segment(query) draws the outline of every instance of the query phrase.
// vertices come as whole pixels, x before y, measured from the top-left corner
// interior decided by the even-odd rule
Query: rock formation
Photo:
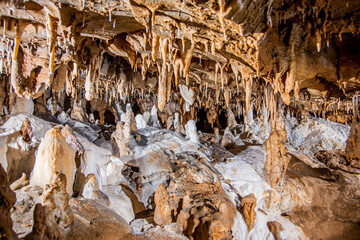
[[[360,85],[360,0],[340,1],[205,0],[201,1],[179,0],[119,0],[113,1],[5,0],[0,2],[0,163],[5,170],[9,181],[3,179],[5,195],[3,236],[17,238],[11,232],[9,208],[17,237],[29,239],[225,239],[357,239],[360,233],[359,195],[360,153],[359,95]],[[16,193],[18,201],[6,194],[9,184]],[[43,188],[43,205],[38,204]]]
[[[276,187],[280,185],[282,180],[285,175],[290,158],[285,147],[286,139],[285,121],[284,121],[281,103],[278,95],[272,95],[270,100],[271,112],[271,133],[266,143],[266,148],[267,152],[266,157],[265,170],[266,178],[268,182],[271,187]]]
[[[172,222],[171,213],[171,206],[169,201],[169,197],[163,184],[160,184],[155,193],[154,197],[154,201],[156,206],[154,214],[154,219],[155,223],[160,225],[163,226]]]
[[[32,130],[30,120],[27,118],[26,117],[21,127],[20,132],[22,136],[24,141],[27,142],[31,141],[32,135]]]
[[[242,199],[241,202],[241,207],[240,211],[242,214],[249,231],[253,228],[255,222],[256,216],[256,214],[255,209],[257,200],[256,199],[254,195],[255,194],[250,194]]]
[[[275,221],[271,222],[269,222],[267,223],[267,227],[268,227],[270,232],[272,233],[274,238],[276,239],[274,240],[278,240],[282,239],[280,237],[280,233],[283,229],[283,228],[279,222]]]
[[[3,239],[18,239],[16,234],[12,229],[13,224],[12,223],[10,211],[16,201],[16,196],[14,192],[10,189],[10,185],[7,174],[6,173],[1,164],[0,165],[0,198],[1,202],[0,213],[0,238]]]
[[[68,186],[66,178],[66,175],[58,172],[54,172],[50,179],[49,184],[45,185],[44,191],[42,195],[42,201],[41,203],[44,208],[45,216],[45,226],[46,224],[45,236],[50,239],[67,239],[67,235],[69,234],[70,228],[74,220],[74,214],[70,208],[69,201],[70,197],[67,191]],[[42,215],[40,212],[36,214]]]
[[[61,132],[61,128],[55,127],[46,132],[45,136],[38,148],[38,154],[37,152],[34,168],[30,180],[31,185],[36,185],[42,187],[49,183],[52,176],[56,172],[61,172],[66,175],[67,180],[66,189],[67,193],[71,195],[73,193],[73,189],[74,177],[76,169],[75,158],[75,153],[73,149],[67,144],[65,139]]]
[[[189,120],[185,126],[186,131],[186,135],[189,140],[195,143],[198,143],[199,141],[198,135],[197,133],[196,122],[193,120]]]
[[[98,182],[94,174],[89,174],[87,177],[85,184],[83,187],[81,195],[86,198],[89,199],[98,200],[99,202],[104,204],[108,206],[110,205],[109,198],[107,195],[100,191]]]
[[[67,144],[72,147],[72,148],[75,152],[78,155],[82,155],[84,151],[84,149],[80,142],[79,141],[73,133],[72,129],[71,128],[67,123],[64,128],[61,129],[61,133],[64,137]]]
[[[360,122],[356,119],[354,119],[351,128],[350,134],[346,144],[345,154],[347,158],[351,160],[351,164],[355,166],[360,167]]]

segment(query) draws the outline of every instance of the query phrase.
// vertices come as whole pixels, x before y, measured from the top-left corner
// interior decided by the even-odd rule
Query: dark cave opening
[[[114,125],[116,124],[115,117],[115,115],[109,110],[105,110],[104,115],[104,122],[105,124]]]

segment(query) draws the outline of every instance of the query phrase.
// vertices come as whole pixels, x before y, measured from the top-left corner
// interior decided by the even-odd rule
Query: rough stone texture
[[[73,194],[73,189],[74,177],[76,169],[75,158],[75,153],[73,149],[67,144],[65,139],[61,132],[61,128],[52,128],[46,133],[44,138],[39,146],[38,151],[36,158],[34,168],[30,180],[31,185],[36,185],[42,187],[49,183],[52,176],[55,172],[60,171],[64,173],[67,179],[66,190],[69,194]]]
[[[27,142],[31,141],[32,135],[32,129],[30,121],[28,118],[25,118],[21,127],[20,132],[25,142]]]
[[[110,205],[109,198],[107,195],[100,191],[98,182],[94,174],[89,174],[87,177],[84,187],[83,187],[81,195],[86,198],[89,199],[97,200],[101,203],[107,206],[109,206]]]
[[[268,227],[270,232],[272,233],[274,238],[276,239],[274,240],[278,240],[282,239],[280,237],[280,233],[283,229],[282,225],[278,222],[276,221],[272,221],[274,222],[267,222],[267,227]]]
[[[16,196],[14,192],[10,189],[10,185],[7,174],[6,173],[1,164],[0,165],[0,203],[1,201],[0,208],[0,238],[3,239],[7,239],[11,240],[14,239],[18,239],[16,234],[14,233],[12,229],[13,225],[11,218],[10,210],[12,208],[16,201]]]
[[[285,146],[286,140],[286,136],[285,123],[278,95],[272,95],[272,103],[271,115],[272,113],[271,122],[271,133],[265,145],[266,150],[267,154],[266,153],[265,173],[267,181],[271,187],[276,187],[280,185],[282,180],[285,175],[288,164],[290,160],[290,157],[287,152],[287,148]]]
[[[207,0],[203,1],[181,0],[142,0],[86,1],[59,0],[10,1],[0,1],[1,28],[3,36],[0,40],[0,99],[1,123],[8,118],[7,114],[33,113],[53,123],[68,123],[85,137],[75,136],[66,126],[63,132],[65,139],[57,129],[51,138],[47,134],[37,150],[37,146],[49,126],[40,131],[29,116],[31,123],[10,131],[7,127],[0,130],[0,161],[8,173],[10,182],[21,179],[13,185],[20,197],[13,215],[18,219],[22,212],[26,221],[35,203],[32,197],[35,187],[23,187],[22,173],[29,175],[32,169],[34,152],[38,151],[31,182],[44,186],[56,171],[63,171],[68,181],[67,192],[71,194],[76,166],[78,167],[74,198],[89,175],[84,194],[96,201],[72,199],[70,203],[77,213],[69,231],[53,231],[60,239],[67,235],[77,239],[104,238],[108,239],[155,237],[162,231],[185,235],[191,239],[243,238],[256,239],[279,238],[278,222],[284,229],[280,234],[282,238],[305,238],[304,232],[312,239],[348,239],[359,237],[358,214],[359,132],[358,123],[360,52],[360,1],[314,0],[297,1],[247,0]],[[151,236],[134,236],[126,223],[141,217],[161,225],[148,228],[160,232]],[[36,205],[33,238],[41,238],[43,231],[41,206]],[[134,114],[143,114],[142,129],[137,133]],[[304,168],[299,170],[291,163],[290,154],[302,160],[298,164]],[[253,202],[241,206],[241,196],[254,196]],[[129,198],[121,188],[125,189],[135,206],[143,205],[144,209],[132,211]],[[120,209],[115,205],[127,207],[126,220],[118,216]],[[353,126],[345,149],[349,127],[342,124],[352,122]],[[53,194],[64,194],[61,205],[68,201],[64,189]],[[254,145],[265,143],[266,155]],[[115,147],[112,153],[109,142],[112,137]],[[231,151],[217,145],[225,129],[221,144]],[[244,209],[245,220],[240,217],[239,209]],[[199,140],[196,130],[204,132]],[[101,191],[107,191],[109,203]],[[181,134],[186,135],[192,141],[186,141]],[[284,115],[290,119],[285,126]],[[236,121],[245,124],[238,128]],[[75,164],[74,151],[78,153]],[[297,125],[292,119],[300,119]],[[294,226],[289,219],[302,228]],[[46,224],[51,229],[56,225]],[[24,224],[24,231],[30,227]]]
[[[45,185],[44,191],[41,197],[42,201],[41,203],[44,208],[45,216],[45,223],[46,227],[45,234],[46,238],[51,239],[67,239],[72,224],[74,220],[74,214],[70,207],[69,203],[70,197],[67,191],[67,184],[66,175],[58,172],[54,172],[50,179],[49,184]],[[39,221],[40,226],[34,226],[35,229],[40,228],[43,222]],[[40,211],[36,214],[42,215]]]
[[[346,145],[345,154],[347,158],[353,160],[350,162],[354,162],[354,166],[360,167],[360,122],[356,120],[354,120],[352,124],[349,137],[347,141],[346,140]]]
[[[311,239],[332,239],[336,238],[349,239],[356,239],[360,233],[360,226],[356,223],[360,220],[359,202],[352,197],[359,195],[358,186],[359,175],[348,173],[342,170],[331,170],[327,168],[313,168],[307,164],[296,158],[292,158],[289,164],[286,180],[287,185],[282,193],[280,206],[287,214],[290,220],[301,227],[307,236]]]
[[[241,206],[240,211],[243,216],[243,217],[248,228],[248,231],[252,230],[253,227],[256,219],[256,214],[255,210],[257,201],[255,196],[254,194],[250,194],[242,199],[241,202]]]
[[[73,133],[73,132],[71,128],[67,123],[64,128],[61,131],[62,134],[65,138],[66,143],[69,145],[70,145],[77,155],[82,155],[84,151],[84,149],[80,142],[79,141]]]
[[[171,207],[169,201],[169,197],[163,184],[160,184],[155,193],[154,197],[154,201],[156,206],[154,214],[154,219],[155,223],[160,225],[162,226],[171,223],[172,220],[171,215]]]
[[[35,206],[33,214],[33,225],[31,233],[27,234],[24,238],[24,240],[40,240],[45,238],[46,222],[46,215],[45,208],[39,203],[38,202]]]

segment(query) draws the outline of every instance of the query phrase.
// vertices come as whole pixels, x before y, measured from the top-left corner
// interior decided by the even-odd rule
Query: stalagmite
[[[45,236],[49,239],[67,239],[67,236],[69,233],[74,220],[74,214],[69,205],[70,196],[67,190],[69,184],[67,182],[66,175],[57,171],[52,173],[49,183],[45,185],[43,194],[41,195],[42,200],[41,204],[43,205],[45,212],[45,226],[46,224]]]
[[[136,125],[137,129],[142,129],[147,127],[147,124],[145,119],[143,115],[139,114],[137,114],[135,118],[136,122]]]
[[[25,118],[25,119],[22,124],[20,131],[20,132],[22,136],[24,141],[26,142],[30,142],[32,139],[33,135],[32,130],[31,123],[29,119],[30,118]]]
[[[347,158],[352,160],[352,165],[356,166],[360,166],[360,123],[358,115],[357,117],[354,117],[351,127],[350,134],[346,142],[346,145],[345,154]],[[359,107],[356,105],[358,104],[354,105],[354,109]]]
[[[38,152],[36,156],[35,164],[31,175],[30,182],[31,185],[35,185],[43,187],[50,182],[51,176],[57,172],[63,172],[68,180],[67,179],[66,189],[67,193],[71,195],[73,191],[72,187],[74,182],[74,177],[76,168],[75,163],[75,153],[73,149],[66,143],[65,139],[61,133],[61,128],[56,127],[49,130],[46,134],[44,138],[39,145]]]
[[[237,124],[234,113],[233,112],[230,108],[227,108],[227,127],[231,130],[237,126]]]
[[[132,114],[130,105],[128,104],[126,108],[127,108],[127,110],[122,119],[124,121],[119,121],[116,126],[116,130],[111,136],[114,140],[116,144],[117,150],[116,148],[115,154],[121,156],[119,157],[130,155],[131,151],[129,147],[128,148],[129,145],[131,134],[130,134],[132,122],[131,124],[131,114]],[[137,123],[132,123],[135,124]]]
[[[231,131],[229,127],[227,127],[224,132],[224,134],[221,140],[221,145],[224,147],[229,147],[233,145],[234,143],[235,145],[235,138]]]
[[[9,179],[7,174],[3,168],[3,167],[0,163],[0,199],[1,203],[0,214],[0,237],[4,239],[17,239],[17,236],[15,232],[14,233],[12,229],[13,227],[13,223],[11,217],[11,213],[10,211],[15,203],[16,203],[16,194],[11,190],[10,185]]]
[[[286,140],[286,136],[285,123],[279,94],[272,93],[271,96],[270,106],[271,116],[271,133],[269,138],[266,143],[266,154],[265,171],[265,175],[266,179],[270,186],[274,188],[279,187],[286,172],[290,157],[285,146]]]
[[[186,131],[186,135],[189,140],[195,143],[199,143],[199,138],[197,133],[196,122],[194,120],[190,120],[186,123],[185,127]]]
[[[241,213],[243,216],[246,224],[248,228],[248,231],[251,231],[253,228],[256,218],[256,213],[255,211],[257,200],[254,194],[253,193],[245,197],[241,200]]]
[[[155,193],[154,197],[154,201],[156,206],[154,214],[154,219],[155,223],[162,226],[171,223],[171,207],[169,202],[169,198],[164,185],[160,184]]]
[[[93,174],[89,174],[87,177],[85,184],[82,190],[82,195],[84,198],[96,200],[105,205],[109,206],[110,204],[109,198],[107,195],[100,191],[98,182],[95,175]]]
[[[246,1],[224,0],[203,1],[137,0],[114,1],[0,0],[0,21],[3,34],[0,40],[0,162],[7,172],[0,170],[0,225],[0,238],[43,239],[191,239],[354,239],[360,235],[359,221],[360,197],[357,175],[360,171],[359,145],[359,61],[358,57],[360,0],[341,3],[335,0],[323,1]],[[16,191],[17,201],[8,186]]]

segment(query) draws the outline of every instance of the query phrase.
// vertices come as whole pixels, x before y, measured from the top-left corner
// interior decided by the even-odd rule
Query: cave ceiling
[[[281,94],[282,101],[288,106],[315,109],[307,100],[325,103],[325,112],[332,101],[339,101],[346,108],[360,86],[360,39],[359,35],[360,19],[360,1],[310,0],[299,1],[273,0],[245,1],[184,0],[141,0],[107,1],[33,0],[17,1],[1,1],[0,8],[2,35],[0,48],[2,57],[0,66],[2,74],[8,76],[15,93],[22,97],[39,97],[50,87],[54,92],[63,91],[75,98],[81,95],[88,101],[99,97],[109,101],[142,97],[147,94],[156,98],[159,110],[163,110],[167,102],[176,96],[179,84],[189,86],[195,91],[199,105],[222,104],[227,106],[243,102],[246,111],[264,96],[264,86],[268,85]]]

